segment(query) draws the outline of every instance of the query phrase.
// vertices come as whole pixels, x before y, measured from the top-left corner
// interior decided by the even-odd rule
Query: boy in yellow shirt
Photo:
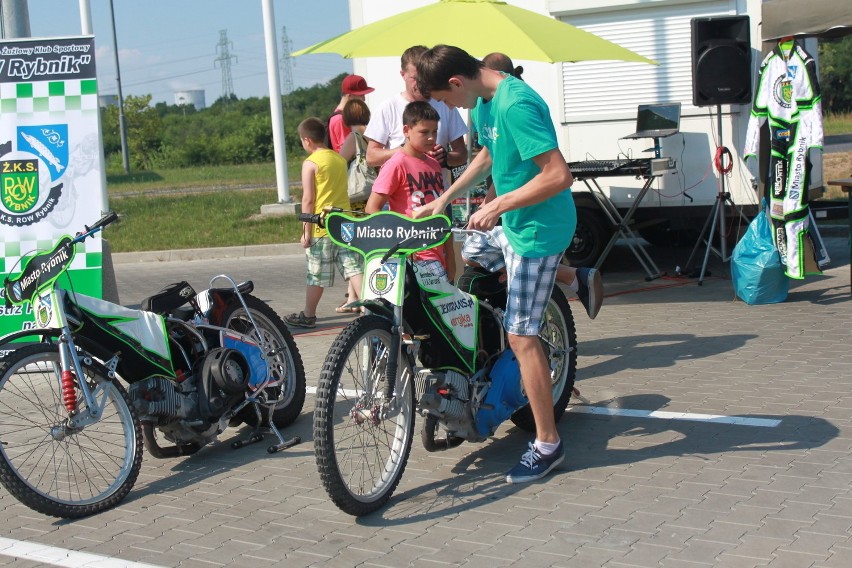
[[[345,159],[326,146],[326,126],[319,118],[311,117],[300,122],[298,130],[302,146],[309,155],[303,163],[301,176],[303,186],[302,211],[318,214],[327,206],[349,209],[347,164]],[[305,308],[302,312],[289,314],[282,319],[291,326],[312,328],[316,326],[316,310],[325,288],[334,285],[334,265],[346,279],[350,279],[357,290],[361,289],[363,268],[361,260],[357,253],[334,244],[328,237],[325,229],[310,223],[304,223],[300,242],[306,250],[307,268],[307,282]]]

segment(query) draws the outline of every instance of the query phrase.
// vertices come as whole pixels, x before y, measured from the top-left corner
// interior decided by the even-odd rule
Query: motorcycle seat
[[[195,290],[185,281],[174,283],[168,285],[159,292],[145,299],[141,303],[141,309],[143,310],[161,314],[169,313],[186,304],[196,295]]]

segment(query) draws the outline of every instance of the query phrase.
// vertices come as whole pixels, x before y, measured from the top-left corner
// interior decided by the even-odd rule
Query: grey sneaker
[[[578,289],[577,294],[578,298],[585,308],[590,319],[594,320],[601,307],[603,300],[603,285],[601,276],[599,271],[593,268],[578,268],[576,272],[576,277],[578,281]]]
[[[548,455],[542,455],[535,446],[534,443],[529,443],[527,452],[524,453],[519,463],[507,473],[506,481],[513,484],[529,482],[543,478],[559,464],[564,460],[564,451],[561,439],[555,452]]]
[[[292,313],[283,317],[283,320],[289,325],[297,327],[314,328],[316,325],[316,316],[309,317],[305,315],[303,311],[298,313]]]

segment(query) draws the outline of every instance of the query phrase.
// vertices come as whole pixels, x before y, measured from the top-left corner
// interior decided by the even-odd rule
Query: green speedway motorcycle
[[[287,326],[267,304],[252,295],[252,281],[238,284],[224,274],[213,278],[208,289],[198,293],[186,282],[173,284],[143,302],[140,311],[76,293],[66,272],[80,243],[118,218],[112,212],[75,237],[63,236],[52,250],[25,256],[20,274],[4,281],[3,291],[7,306],[30,303],[35,320],[33,328],[0,337],[0,349],[7,350],[0,362],[0,483],[13,495],[32,509],[48,515],[72,518],[101,512],[118,504],[132,488],[140,471],[143,444],[154,457],[163,458],[192,454],[215,439],[227,426],[246,423],[255,427],[251,435],[232,444],[234,448],[262,440],[261,427],[269,427],[279,442],[267,449],[271,454],[301,441],[296,437],[286,441],[279,430],[297,419],[304,404],[306,384],[302,360]],[[66,273],[67,289],[59,288],[56,281]],[[161,446],[160,436],[171,444]],[[228,285],[212,287],[219,280]]]
[[[409,260],[413,253],[443,244],[453,232],[474,232],[451,228],[449,219],[441,215],[415,220],[389,211],[358,217],[333,209],[326,215],[301,215],[302,220],[324,225],[333,242],[361,253],[366,258],[362,299],[357,304],[367,308],[367,314],[352,321],[334,341],[324,362],[316,394],[314,417],[314,441],[317,464],[323,485],[333,502],[344,512],[358,516],[368,514],[384,506],[401,480],[412,446],[416,413],[423,417],[421,440],[427,452],[441,451],[467,442],[485,442],[507,418],[524,430],[535,432],[535,423],[521,383],[519,366],[509,346],[502,324],[507,289],[498,275],[467,267],[457,287]],[[539,339],[550,366],[555,418],[562,417],[573,390],[577,357],[575,324],[567,301],[559,287],[554,287],[543,318]]]

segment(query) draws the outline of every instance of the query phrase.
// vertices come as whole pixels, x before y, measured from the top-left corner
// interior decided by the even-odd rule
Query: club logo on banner
[[[0,280],[14,281],[20,278],[28,257],[51,249],[64,235],[71,234],[100,215],[105,191],[103,185],[99,113],[93,37],[51,38],[0,40],[0,230],[4,236],[0,244]],[[68,271],[77,292],[97,297],[102,295],[102,263],[100,238],[78,245]],[[18,280],[18,289],[0,286],[0,296],[24,294],[24,304],[0,312],[0,335],[36,326],[38,318],[29,302],[32,283]]]

